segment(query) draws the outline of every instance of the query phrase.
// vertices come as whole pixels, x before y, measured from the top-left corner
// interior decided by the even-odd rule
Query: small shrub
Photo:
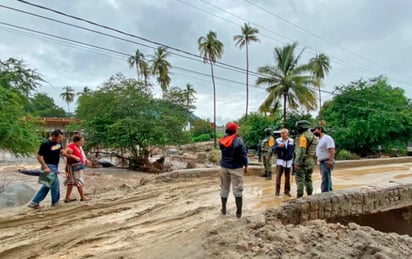
[[[211,134],[202,134],[200,135],[192,138],[193,143],[194,142],[202,142],[211,140],[212,138]]]
[[[336,160],[355,160],[359,159],[359,156],[357,155],[356,154],[344,149],[342,149],[337,153],[336,158]]]
[[[219,162],[221,157],[220,152],[219,150],[212,150],[208,155],[207,159],[211,162],[214,163],[215,163]]]

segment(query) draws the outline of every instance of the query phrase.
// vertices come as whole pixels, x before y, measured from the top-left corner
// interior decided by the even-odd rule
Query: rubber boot
[[[236,216],[237,218],[241,218],[242,212],[242,205],[243,201],[242,197],[235,197],[236,206],[237,208],[236,212]]]
[[[267,175],[266,180],[272,180],[272,172],[268,172]]]
[[[221,212],[223,215],[226,215],[226,208],[227,198],[221,197],[221,201],[222,205]]]
[[[269,175],[265,172],[262,176],[261,174],[261,177],[265,177],[265,178]]]

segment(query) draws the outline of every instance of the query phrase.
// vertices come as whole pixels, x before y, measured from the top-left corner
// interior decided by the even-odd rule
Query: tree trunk
[[[214,148],[217,148],[216,130],[216,90],[214,76],[213,65],[212,61],[209,60],[209,61],[211,65],[211,71],[213,87],[213,98],[214,116],[213,123],[214,123],[213,127],[214,133]]]
[[[322,106],[321,98],[321,94],[320,83],[319,85],[319,120],[321,121],[322,120],[321,111],[321,104]]]
[[[284,99],[283,110],[283,128],[286,128],[286,107],[287,97],[287,93],[282,94],[284,95]]]
[[[248,113],[248,106],[249,96],[248,79],[249,62],[248,57],[248,45],[246,42],[246,107],[245,116],[245,120],[247,123]]]

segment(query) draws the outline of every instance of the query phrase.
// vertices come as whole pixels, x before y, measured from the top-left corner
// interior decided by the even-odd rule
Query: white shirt
[[[324,134],[323,137],[320,138],[318,143],[316,147],[316,153],[318,161],[321,161],[329,159],[329,150],[327,149],[334,148],[335,148],[335,144],[333,138],[328,135]]]

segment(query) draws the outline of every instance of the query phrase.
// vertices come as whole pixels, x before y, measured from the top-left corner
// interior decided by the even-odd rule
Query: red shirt
[[[72,143],[68,145],[68,148],[72,150],[72,155],[76,156],[80,158],[82,163],[84,164],[85,162],[85,158],[83,156],[81,151],[79,147],[78,147],[73,143]],[[75,162],[77,161],[72,161]]]

